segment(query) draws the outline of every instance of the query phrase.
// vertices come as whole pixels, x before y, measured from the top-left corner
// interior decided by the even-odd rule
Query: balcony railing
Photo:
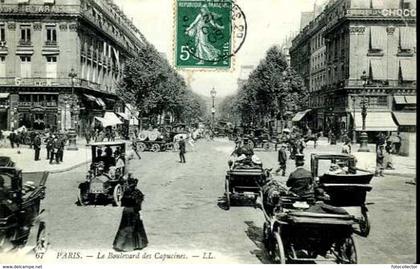
[[[20,40],[19,41],[19,46],[32,46],[32,42],[30,40],[26,40],[22,39]]]
[[[56,102],[52,102],[43,101],[39,102],[18,102],[18,105],[21,107],[32,107],[36,106],[41,107],[57,107],[58,105],[58,103]]]
[[[58,45],[57,41],[53,40],[46,40],[45,42],[45,46],[57,46]]]
[[[71,78],[29,78],[7,77],[0,77],[0,86],[56,86],[60,86],[69,87],[73,84]],[[91,89],[97,91],[108,92],[112,91],[105,86],[107,85],[103,85],[83,79],[75,78],[74,81],[74,87],[81,87]]]

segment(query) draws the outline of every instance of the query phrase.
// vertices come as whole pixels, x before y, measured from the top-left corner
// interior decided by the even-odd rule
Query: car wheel
[[[87,192],[86,190],[83,190],[83,188],[79,188],[79,190],[77,196],[77,200],[80,206],[85,206],[89,204]]]
[[[117,206],[121,206],[121,199],[123,194],[122,187],[120,184],[117,184],[114,189],[113,191],[113,195],[114,205]]]
[[[143,143],[141,142],[137,144],[137,149],[140,153],[141,152],[145,151],[147,147],[145,143]]]
[[[150,151],[153,152],[159,152],[160,150],[160,145],[158,144],[153,144],[151,147]]]

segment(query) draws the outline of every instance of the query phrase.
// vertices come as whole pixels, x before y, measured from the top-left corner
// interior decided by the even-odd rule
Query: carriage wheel
[[[158,144],[152,144],[151,149],[149,149],[153,152],[159,152],[160,150],[160,145]]]
[[[226,205],[226,209],[229,210],[230,208],[231,203],[230,198],[229,184],[229,180],[227,178],[225,181],[225,193]]]
[[[362,236],[366,237],[369,235],[370,231],[370,224],[367,211],[367,208],[362,207],[361,211],[362,215],[362,217],[359,223],[360,233]]]
[[[87,191],[86,190],[82,190],[82,188],[79,188],[79,190],[77,194],[77,200],[80,206],[85,206],[89,204]]]
[[[173,151],[178,151],[179,150],[179,146],[178,142],[174,142],[173,145]]]
[[[355,244],[353,239],[351,235],[338,244],[338,252],[337,263],[356,264],[357,264],[357,254]]]
[[[37,236],[36,245],[34,249],[34,252],[37,254],[41,253],[45,253],[47,250],[49,243],[48,239],[48,235],[45,222],[41,222],[39,226],[39,228],[37,232],[38,233]]]
[[[140,153],[141,152],[145,151],[147,147],[145,143],[143,143],[141,142],[137,144],[137,149]]]
[[[286,263],[286,259],[285,254],[283,243],[280,236],[279,231],[275,231],[277,232],[274,232],[274,238],[275,240],[274,244],[275,244],[274,250],[272,256],[274,262],[277,263],[284,264]]]
[[[166,146],[166,150],[171,151],[175,150],[174,149],[174,147],[172,143],[167,143]]]
[[[265,248],[268,249],[269,249],[269,241],[270,225],[266,222],[264,222],[263,229],[263,243]]]
[[[122,187],[120,184],[117,184],[114,189],[113,194],[114,205],[120,207],[121,205],[121,199],[123,194]]]

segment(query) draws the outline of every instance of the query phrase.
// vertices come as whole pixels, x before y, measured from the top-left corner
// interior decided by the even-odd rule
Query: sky
[[[256,66],[265,55],[267,49],[274,45],[280,45],[288,35],[299,30],[301,12],[313,10],[315,0],[236,0],[235,2],[243,11],[246,17],[248,27],[246,39],[242,47],[235,56],[234,66],[229,71],[199,71],[195,70],[179,71],[193,91],[205,96],[209,96],[211,90],[214,86],[218,97],[222,97],[233,94],[238,90],[237,81],[242,65],[251,65]],[[166,55],[170,63],[174,64],[173,52],[174,48],[174,0],[114,0],[139,29],[148,41],[154,45],[158,50]]]

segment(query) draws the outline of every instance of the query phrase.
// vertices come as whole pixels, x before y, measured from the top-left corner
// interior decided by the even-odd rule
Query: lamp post
[[[356,142],[356,128],[355,123],[356,123],[355,119],[356,115],[356,96],[352,96],[351,99],[352,97],[353,105],[353,122],[352,139],[352,144],[356,144],[357,140]]]
[[[366,121],[367,111],[366,88],[369,77],[366,75],[366,71],[363,71],[361,78],[364,81],[363,86],[363,93],[361,102],[362,108],[361,106],[362,124],[362,132],[360,136],[360,147],[358,151],[359,152],[369,152],[368,145],[367,146],[368,141],[368,137],[366,131]]]
[[[76,144],[76,136],[77,136],[74,124],[74,119],[71,118],[70,130],[69,130],[68,134],[69,140],[69,144],[67,148],[67,150],[78,150],[78,148]],[[77,76],[77,74],[73,68],[72,68],[69,74],[67,75],[70,77],[71,81],[71,107],[74,111],[75,106],[76,98],[74,94],[74,80]]]
[[[212,116],[211,128],[213,129],[214,125],[215,115],[216,110],[215,107],[215,103],[216,91],[213,86],[211,92],[210,90],[210,94],[212,98],[212,106],[211,110]]]

